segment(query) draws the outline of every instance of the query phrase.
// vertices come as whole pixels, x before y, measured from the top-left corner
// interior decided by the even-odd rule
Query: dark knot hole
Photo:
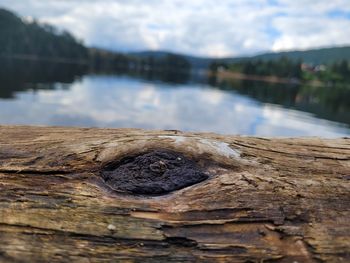
[[[168,150],[155,150],[150,152],[145,153],[135,156],[128,156],[116,162],[106,165],[102,172],[102,176],[108,186],[114,190],[120,192],[125,192],[134,194],[149,195],[159,195],[169,193],[206,180],[209,176],[199,167],[195,161],[186,157],[180,153]]]

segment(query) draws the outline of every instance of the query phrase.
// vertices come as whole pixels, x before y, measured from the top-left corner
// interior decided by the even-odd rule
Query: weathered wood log
[[[98,262],[102,261],[155,262],[243,262],[268,261],[289,262],[350,262],[350,139],[345,138],[332,140],[313,138],[276,139],[256,138],[199,133],[185,133],[177,131],[147,131],[132,129],[110,129],[11,127],[2,126],[0,130],[0,262]],[[189,185],[172,185],[164,192],[152,192],[153,186],[136,176],[128,189],[121,186],[125,181],[113,176],[130,168],[142,172],[154,170],[161,178],[163,172],[168,170],[171,162],[179,161],[188,160],[186,168],[195,174],[198,169],[207,176]],[[169,151],[180,154],[184,157],[165,157],[156,164],[137,159],[140,154],[150,153],[154,150]],[[151,190],[144,192],[136,191],[132,184],[145,183]],[[154,182],[159,188],[163,182],[154,176]],[[170,173],[171,181],[180,174]]]

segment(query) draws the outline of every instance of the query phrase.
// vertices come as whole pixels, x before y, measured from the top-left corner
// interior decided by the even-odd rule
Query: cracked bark
[[[147,131],[131,129],[100,129],[24,127],[2,126],[0,133],[0,262],[85,262],[89,260],[95,262],[125,261],[132,262],[194,262],[255,262],[266,261],[289,262],[350,262],[350,139],[329,140],[313,138],[295,139],[278,139],[254,138],[174,131]],[[210,174],[209,179],[188,187],[160,196],[146,196],[115,192],[106,185],[100,174],[101,169],[110,162],[154,149],[166,149],[179,152],[194,160]]]

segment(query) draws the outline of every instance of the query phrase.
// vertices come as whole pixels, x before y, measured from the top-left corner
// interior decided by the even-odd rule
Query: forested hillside
[[[40,24],[34,21],[31,22],[23,20],[11,12],[4,9],[0,9],[0,54],[3,56],[35,56],[43,58],[54,58],[76,60],[86,60],[88,55],[87,49],[83,44],[78,41],[69,33],[65,31],[59,31],[52,26]]]
[[[260,55],[255,56],[248,59],[259,60],[276,60],[282,58],[280,57],[285,57],[291,60],[297,61],[301,60],[306,63],[317,64],[328,64],[341,61],[346,60],[350,62],[350,47],[332,47],[330,48],[324,48],[316,49],[301,51],[292,51],[273,53],[268,53]]]
[[[324,64],[333,64],[336,62],[340,62],[345,60],[350,62],[350,47],[333,47],[327,48],[314,49],[302,51],[291,51],[271,53],[266,53],[258,55],[243,57],[212,58],[204,57],[199,57],[184,55],[180,55],[188,60],[192,67],[193,68],[200,68],[205,69],[209,67],[213,64],[223,64],[246,63],[250,61],[253,63],[262,62],[260,61],[268,62],[277,61],[283,59],[287,59],[295,63],[301,62],[315,65]],[[154,51],[144,51],[142,52],[134,52],[129,54],[143,58],[148,57],[148,58],[152,57],[156,58],[164,56],[170,52]]]

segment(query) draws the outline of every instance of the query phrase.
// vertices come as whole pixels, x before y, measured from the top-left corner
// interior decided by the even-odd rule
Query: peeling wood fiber
[[[148,131],[133,129],[110,129],[9,126],[0,126],[0,262],[173,262],[295,262],[350,262],[350,139],[346,138],[332,140],[313,138],[276,139],[230,136],[205,133],[186,133],[178,131]],[[148,196],[116,191],[107,185],[101,175],[101,169],[107,165],[127,157],[149,152],[158,149],[175,151],[192,160],[210,176],[206,179],[187,187],[159,196]]]

